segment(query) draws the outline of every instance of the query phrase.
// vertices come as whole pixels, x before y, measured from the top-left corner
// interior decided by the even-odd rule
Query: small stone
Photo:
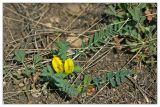
[[[137,104],[142,104],[142,102],[140,101],[136,101],[139,103]]]
[[[116,92],[116,89],[115,88],[111,89],[114,91],[112,92]]]
[[[45,25],[50,28],[52,27],[52,24],[50,23],[46,23]]]
[[[114,55],[115,58],[118,58],[118,55]]]
[[[52,23],[59,23],[60,22],[60,18],[58,17],[51,17],[50,20]]]
[[[118,62],[114,62],[115,67],[116,66],[120,64]]]
[[[22,70],[20,69],[18,69],[17,72],[20,76],[22,74]]]
[[[25,85],[22,89],[22,90],[26,90],[27,89]]]
[[[67,7],[67,11],[69,14],[77,16],[81,11],[81,8],[79,4],[68,4]]]
[[[42,91],[44,95],[47,95],[48,92],[47,89],[48,82],[44,84],[41,90],[42,90]]]
[[[21,81],[16,79],[14,79],[13,84],[15,85],[19,85]]]
[[[3,82],[3,86],[7,85],[6,84],[6,82]]]
[[[132,78],[135,80],[137,80],[137,75],[136,75]]]
[[[81,38],[73,37],[67,37],[66,41],[69,42],[71,47],[74,48],[81,48],[82,43],[82,39]]]
[[[23,87],[24,85],[25,84],[21,83],[20,82],[19,87]]]
[[[82,93],[81,95],[82,97],[86,97],[86,93]]]
[[[24,78],[23,82],[25,83],[23,84],[27,84],[25,85],[29,84],[29,80],[26,78]]]
[[[67,51],[68,55],[72,55],[76,53],[71,49],[68,49]]]
[[[111,59],[106,57],[106,61],[109,61],[110,63]]]
[[[37,97],[36,98],[40,96],[41,94],[40,90],[33,89],[31,90],[31,94],[33,97]]]

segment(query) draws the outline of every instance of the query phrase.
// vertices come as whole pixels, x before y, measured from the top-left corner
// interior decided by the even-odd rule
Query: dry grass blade
[[[17,15],[22,17],[32,22],[37,23],[43,26],[47,27],[49,26],[46,26],[46,24],[36,21],[23,15],[18,13],[15,11],[7,7],[3,7]],[[56,29],[63,30],[61,29],[56,27],[52,27],[51,28]]]
[[[127,77],[137,88],[141,93],[145,99],[148,104],[150,102],[146,94],[145,94],[143,89],[139,87],[137,83],[133,81],[135,80],[131,79],[133,78]]]
[[[120,70],[122,69],[132,61],[141,51],[142,50],[142,46],[135,55],[123,66]]]

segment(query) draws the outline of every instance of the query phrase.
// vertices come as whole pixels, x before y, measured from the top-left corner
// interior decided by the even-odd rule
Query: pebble
[[[24,85],[25,84],[21,83],[20,82],[19,87],[23,87]]]

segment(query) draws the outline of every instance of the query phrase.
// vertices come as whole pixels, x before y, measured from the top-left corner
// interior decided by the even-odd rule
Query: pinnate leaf
[[[15,52],[15,59],[20,62],[23,63],[25,58],[25,51],[21,50],[19,50]]]
[[[34,64],[38,64],[42,61],[42,57],[38,54],[37,54],[33,56],[33,62]]]

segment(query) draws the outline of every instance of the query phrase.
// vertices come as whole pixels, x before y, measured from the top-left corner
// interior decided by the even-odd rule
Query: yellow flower
[[[54,57],[52,60],[52,65],[54,69],[57,73],[62,73],[64,70],[62,61],[59,57],[55,56]]]
[[[74,63],[72,59],[71,58],[67,58],[69,59],[65,60],[64,67],[66,75],[67,74],[71,74],[73,72],[74,68]]]
[[[54,56],[52,60],[52,65],[54,69],[57,73],[60,73],[65,72],[67,74],[71,74],[74,70],[74,63],[72,59],[70,58],[66,59],[64,63],[64,65],[61,59],[57,56]]]

